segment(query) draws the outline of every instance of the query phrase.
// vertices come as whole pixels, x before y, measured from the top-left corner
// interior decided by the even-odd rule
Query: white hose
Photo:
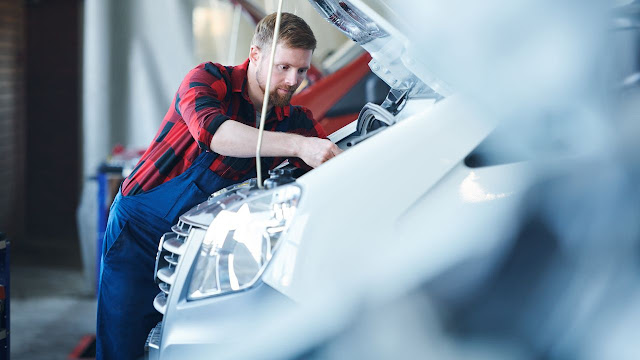
[[[279,33],[280,24],[283,0],[279,0],[275,25],[273,36],[273,40],[271,49],[269,65],[262,107],[260,122],[258,139],[256,153],[256,160],[257,180],[259,188],[263,190],[263,184],[261,166],[261,158],[260,153],[262,142],[265,121],[269,97],[269,92],[276,47]]]

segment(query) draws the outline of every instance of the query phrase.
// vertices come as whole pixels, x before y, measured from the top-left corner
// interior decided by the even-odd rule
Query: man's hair
[[[293,14],[284,12],[281,15],[280,31],[278,37],[278,43],[285,45],[291,48],[296,48],[308,50],[315,50],[317,42],[311,29],[303,19]],[[251,45],[256,45],[262,50],[270,49],[273,41],[273,36],[276,19],[276,12],[265,17],[257,24]]]

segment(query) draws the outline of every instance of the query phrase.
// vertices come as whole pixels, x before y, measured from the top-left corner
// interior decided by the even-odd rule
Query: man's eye
[[[301,74],[305,74],[307,71],[307,69],[300,69],[297,71]]]
[[[288,68],[288,66],[284,65],[279,65],[279,69],[282,70],[287,70]]]

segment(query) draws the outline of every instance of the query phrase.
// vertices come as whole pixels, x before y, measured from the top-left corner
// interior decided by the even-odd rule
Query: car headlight
[[[253,285],[258,279],[271,258],[279,238],[287,229],[296,210],[301,191],[297,185],[284,185],[268,191],[260,191],[241,202],[232,205],[218,213],[209,226],[196,259],[188,289],[188,300],[195,300],[221,294],[245,289]]]

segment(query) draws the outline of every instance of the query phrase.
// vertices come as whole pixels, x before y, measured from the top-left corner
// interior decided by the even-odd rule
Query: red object
[[[357,119],[359,114],[354,112],[353,114],[349,114],[333,117],[326,117],[319,121],[319,123],[323,128],[327,134],[331,134],[348,124]]]
[[[5,289],[4,285],[0,285],[0,300],[4,300],[6,297]]]
[[[119,144],[117,144],[113,147],[112,152],[113,153],[111,154],[116,155],[123,153],[125,149],[123,145]]]
[[[84,360],[95,359],[95,348],[93,352],[89,349],[94,345],[95,341],[95,335],[84,335],[80,341],[68,356],[68,360]]]
[[[309,82],[313,84],[323,78],[323,75],[321,71],[316,67],[312,63],[309,68],[306,75]]]
[[[336,130],[341,128],[352,120],[351,115],[325,119],[326,113],[360,81],[365,76],[370,72],[368,64],[372,57],[368,53],[364,53],[355,60],[334,73],[319,80],[292,98],[291,103],[295,105],[301,105],[310,109],[313,114],[315,119],[321,119],[320,122],[325,131],[329,134]]]

